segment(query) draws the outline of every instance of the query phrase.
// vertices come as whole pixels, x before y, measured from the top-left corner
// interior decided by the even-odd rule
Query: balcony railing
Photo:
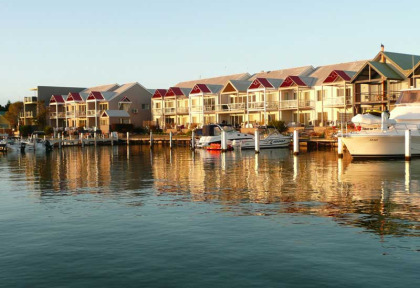
[[[33,118],[35,114],[33,111],[28,111],[24,112],[20,112],[19,116],[21,117],[19,118]]]
[[[380,92],[370,93],[369,92],[363,93],[356,93],[356,102],[380,102],[395,101],[398,99],[400,92],[398,91],[389,91],[388,95],[384,95]]]
[[[191,108],[191,112],[202,112],[203,110],[203,106],[201,105],[192,105]]]
[[[176,108],[174,107],[165,107],[164,109],[164,113],[167,114],[175,114],[176,112]]]
[[[228,104],[220,104],[216,105],[216,110],[217,112],[221,112],[238,111],[245,110],[246,106],[246,103],[232,103]]]
[[[153,108],[152,110],[152,114],[156,116],[164,115],[163,114],[162,108]]]
[[[37,100],[38,98],[34,96],[30,96],[28,97],[24,97],[24,103],[26,104],[33,103],[37,103]]]
[[[215,112],[216,106],[217,105],[205,105],[204,107],[204,111],[207,112]]]
[[[64,112],[50,112],[50,118],[55,118],[53,119],[60,118],[64,118],[66,117],[66,113]]]
[[[178,107],[177,109],[177,113],[180,114],[188,114],[189,112],[189,108],[187,107]]]
[[[303,108],[311,109],[315,107],[315,101],[311,100],[299,100],[299,107],[300,109]]]
[[[297,109],[297,100],[283,100],[281,101],[280,102],[280,109]]]
[[[92,110],[87,110],[86,112],[86,116],[89,117],[93,117],[98,116],[100,115],[100,111]]]
[[[275,110],[279,108],[279,102],[277,101],[269,101],[263,102],[265,101],[261,101],[259,102],[249,102],[248,104],[248,108],[251,110],[264,110],[264,102],[265,104],[265,109],[270,110]]]
[[[345,96],[338,96],[340,97],[328,98],[323,101],[325,107],[335,107],[340,106],[351,105],[351,100],[348,96],[347,98],[347,100]]]

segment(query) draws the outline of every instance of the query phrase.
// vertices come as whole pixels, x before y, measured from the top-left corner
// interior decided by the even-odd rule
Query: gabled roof
[[[380,51],[377,55],[372,61],[379,62],[382,55],[384,55],[387,61],[390,62],[395,65],[397,69],[398,69],[405,74],[409,74],[415,65],[420,62],[420,56],[418,55],[407,54],[392,52],[384,51]]]
[[[167,90],[165,89],[155,89],[154,93],[153,94],[152,98],[164,98],[164,97],[167,92]]]
[[[220,92],[223,88],[224,87],[223,85],[219,85],[203,84],[199,83],[201,84],[196,84],[193,88],[190,93],[190,95],[193,94],[216,94]]]
[[[101,92],[97,91],[92,91],[89,95],[87,99],[88,100],[105,100],[105,99],[102,94]]]
[[[288,76],[283,82],[280,86],[280,88],[293,87],[295,86],[300,87],[309,87],[313,86],[314,83],[315,85],[316,78],[310,77],[292,76]]]
[[[127,111],[123,110],[107,110],[102,113],[101,117],[130,117],[129,113]]]
[[[60,104],[64,104],[65,102],[64,97],[63,99],[63,95],[52,95],[50,99],[50,104],[55,103]]]
[[[124,96],[119,102],[131,103],[131,101],[128,97]]]
[[[351,82],[355,82],[358,78],[363,72],[366,68],[370,67],[377,73],[382,77],[392,80],[402,80],[405,78],[402,76],[397,72],[393,69],[393,66],[387,63],[383,63],[375,61],[367,61],[361,68],[352,78]]]
[[[80,92],[84,93],[88,93],[88,94],[93,91],[102,92],[110,91],[114,91],[115,89],[119,88],[119,85],[115,83],[113,84],[108,84],[94,87],[88,88]]]
[[[308,65],[310,66],[306,66],[291,68],[284,69],[271,71],[263,71],[259,73],[254,74],[249,80],[254,80],[257,78],[262,78],[281,79],[285,79],[288,75],[306,76],[310,75],[314,70],[314,66]]]
[[[165,95],[165,97],[181,97],[183,96],[188,97],[189,94],[191,90],[190,88],[171,87],[170,87]]]
[[[314,82],[313,86],[320,86],[324,84],[324,80],[334,71],[342,71],[345,73],[339,72],[337,72],[342,74],[341,77],[347,78],[348,75],[351,78],[366,62],[366,59],[362,61],[357,61],[342,63],[333,64],[321,66],[317,67],[309,76],[316,79],[315,84]],[[343,74],[347,74],[347,77],[346,75]]]
[[[264,89],[278,89],[282,83],[283,81],[282,79],[262,78],[256,78],[250,85],[248,88],[248,90]]]
[[[116,89],[111,92],[114,92],[118,94],[120,94],[124,92],[132,87],[136,85],[140,85],[136,82],[131,82],[133,83],[127,83],[120,86]]]
[[[87,98],[82,97],[84,96],[86,97],[86,94],[84,93],[76,93],[70,92],[72,93],[69,93],[66,99],[66,102],[71,102],[69,101],[78,102],[82,102]]]
[[[223,88],[221,92],[222,94],[225,93],[229,93],[233,92],[233,90],[237,92],[246,92],[248,88],[251,84],[252,83],[251,81],[239,80],[230,80]]]
[[[193,88],[197,83],[203,84],[210,85],[208,84],[216,85],[220,85],[224,86],[228,81],[233,80],[247,80],[252,76],[248,73],[239,73],[241,74],[236,74],[221,76],[210,78],[201,79],[189,81],[181,82],[175,85],[176,87],[180,87]]]

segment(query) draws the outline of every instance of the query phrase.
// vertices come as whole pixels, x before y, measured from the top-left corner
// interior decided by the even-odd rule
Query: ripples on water
[[[317,151],[294,156],[287,150],[264,150],[257,155],[252,151],[237,151],[221,154],[217,152],[196,151],[180,148],[172,150],[157,147],[152,151],[147,147],[138,146],[124,147],[105,147],[67,148],[47,154],[8,154],[0,157],[1,211],[1,251],[0,277],[7,286],[68,286],[79,287],[84,285],[121,286],[228,286],[329,286],[334,287],[371,286],[381,283],[407,287],[419,280],[420,193],[419,185],[420,159],[408,163],[398,160],[352,162],[350,158],[338,159],[333,151]]]

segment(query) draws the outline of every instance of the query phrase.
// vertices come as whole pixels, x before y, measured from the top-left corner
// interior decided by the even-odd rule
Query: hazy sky
[[[29,89],[38,85],[87,87],[110,83],[138,82],[149,88],[164,88],[182,81],[243,72],[255,72],[308,65],[321,65],[373,58],[383,42],[387,51],[420,54],[420,38],[416,31],[420,9],[420,1],[345,1],[344,5],[337,1],[263,1],[233,0],[189,1],[185,0],[171,1],[149,0],[141,1],[77,1],[34,1],[0,0],[0,79],[2,86],[0,93],[0,104],[22,100],[24,96],[32,95]]]

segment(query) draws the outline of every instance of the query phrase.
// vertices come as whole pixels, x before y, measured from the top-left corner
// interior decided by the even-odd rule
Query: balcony
[[[384,96],[381,92],[369,93],[370,92],[362,93],[356,93],[356,101],[354,102],[363,103],[385,103],[389,101],[395,101],[398,99],[400,92],[398,91],[389,91],[389,94],[385,95]]]
[[[216,105],[216,112],[227,112],[240,111],[244,111],[246,108],[246,103],[231,103],[229,104],[220,104]]]
[[[178,107],[177,110],[177,114],[189,114],[189,107]]]
[[[315,107],[315,101],[311,100],[300,100],[299,103],[299,109],[314,109]]]
[[[159,116],[163,115],[163,113],[162,108],[153,108],[152,110],[152,114],[155,116]]]
[[[174,107],[165,107],[164,110],[165,115],[176,114],[176,108]]]
[[[27,111],[25,112],[20,112],[19,114],[20,118],[31,118],[35,117],[35,115],[36,113],[32,111]]]
[[[66,117],[66,113],[64,112],[50,112],[50,118],[53,119],[60,118],[64,118]]]
[[[30,96],[28,97],[24,97],[24,104],[28,104],[35,103],[36,105],[37,101],[37,97],[35,96]]]
[[[191,112],[196,112],[194,113],[201,112],[203,111],[203,106],[201,105],[192,105],[191,108]]]
[[[347,98],[347,100],[345,96],[338,96],[340,97],[328,98],[323,101],[324,105],[324,107],[342,107],[346,105],[351,105],[351,100],[348,96]]]
[[[215,111],[216,106],[214,104],[212,105],[205,105],[204,107],[204,111],[207,113],[214,113]]]
[[[297,109],[297,100],[283,100],[281,101],[280,102],[280,109],[284,110],[291,109]]]
[[[262,101],[258,102],[249,102],[248,105],[248,109],[251,110],[264,110],[265,107],[265,111],[266,110],[278,110],[279,108],[279,102],[277,101],[269,101],[263,102],[265,101]],[[265,103],[265,106],[264,105]]]
[[[100,116],[100,111],[92,110],[87,110],[86,112],[86,116],[89,117],[96,117]]]

